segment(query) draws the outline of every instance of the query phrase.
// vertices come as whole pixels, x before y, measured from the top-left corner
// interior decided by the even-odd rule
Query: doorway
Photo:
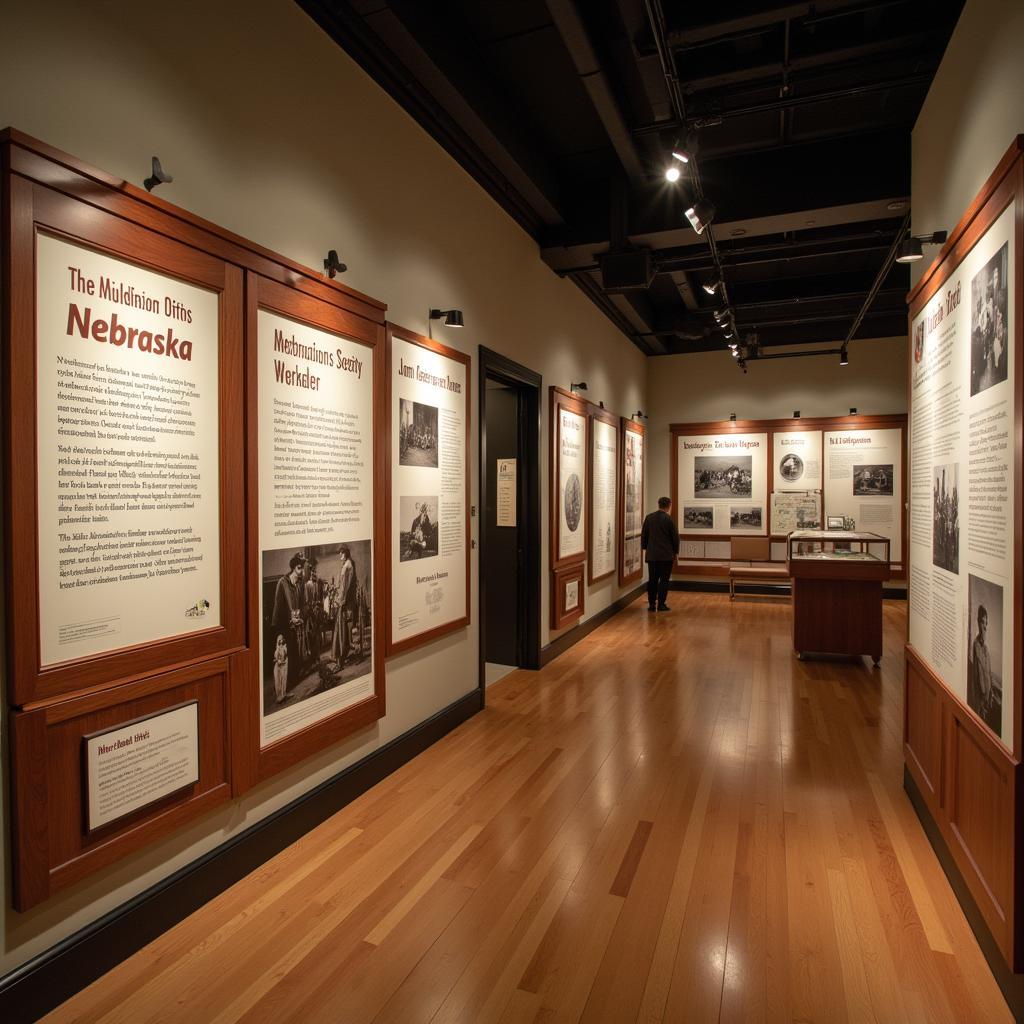
[[[540,484],[538,459],[541,376],[528,368],[482,346],[479,351],[479,439],[481,516],[479,564],[480,624],[480,684],[482,688],[516,668],[540,668]]]

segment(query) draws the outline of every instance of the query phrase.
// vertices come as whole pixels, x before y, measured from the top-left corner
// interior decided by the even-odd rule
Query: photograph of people
[[[958,467],[957,463],[934,467],[933,475],[933,564],[952,573],[959,573],[959,512]]]
[[[263,552],[263,675],[263,715],[274,713],[370,672],[372,649],[371,614],[371,545],[367,539],[344,544],[316,545],[299,550],[283,549]]]
[[[684,528],[693,529],[712,529],[714,524],[714,507],[700,506],[683,506],[683,520]]]
[[[968,705],[996,735],[1002,736],[1002,625],[1003,587],[970,573],[969,578],[968,663],[967,670],[968,678],[967,693]]]
[[[757,506],[730,506],[730,530],[761,530],[763,523],[762,508]]]
[[[1009,334],[1007,276],[1008,245],[1004,244],[974,277],[971,284],[971,396],[975,395],[1007,379]]]
[[[405,399],[399,399],[399,465],[432,468],[438,468],[438,407]]]
[[[583,503],[583,491],[579,475],[575,473],[571,473],[567,480],[564,488],[563,505],[565,521],[569,531],[574,532],[578,529],[581,520]]]
[[[437,556],[439,552],[438,541],[439,529],[437,496],[401,496],[399,504],[400,525],[399,532],[399,557],[401,562]]]
[[[803,476],[804,470],[804,462],[797,454],[790,452],[785,455],[781,460],[779,464],[779,472],[781,477],[788,482],[792,483],[798,480]]]
[[[752,456],[697,456],[694,460],[694,496],[699,498],[730,497],[750,497],[752,493]]]
[[[893,464],[868,464],[853,466],[853,496],[893,496],[893,488],[894,468]]]

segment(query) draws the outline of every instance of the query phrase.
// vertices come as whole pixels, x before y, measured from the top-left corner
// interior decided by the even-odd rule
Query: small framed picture
[[[845,529],[845,516],[826,516],[826,530],[841,530]]]

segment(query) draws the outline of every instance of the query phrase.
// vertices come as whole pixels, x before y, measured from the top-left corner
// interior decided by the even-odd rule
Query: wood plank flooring
[[[901,786],[902,649],[906,604],[886,602],[884,662],[796,661],[790,646],[790,604],[779,599],[672,593],[670,614],[649,615],[641,599],[539,673],[516,672],[490,688],[487,709],[287,850],[56,1011],[50,1021],[441,1024],[460,1022],[869,1022],[1004,1022],[1012,1019]]]

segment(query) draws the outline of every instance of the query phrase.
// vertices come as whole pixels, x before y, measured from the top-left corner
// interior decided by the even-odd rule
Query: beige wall
[[[648,437],[649,469],[646,494],[649,508],[660,495],[670,495],[670,423],[727,420],[733,411],[739,419],[773,419],[790,417],[797,409],[805,416],[845,416],[852,406],[861,414],[895,414],[907,412],[906,338],[893,338],[852,342],[848,366],[840,367],[837,355],[750,362],[745,376],[727,351],[655,358],[648,360]],[[837,343],[813,347],[837,348]]]
[[[1019,0],[967,0],[963,11],[914,128],[912,139],[912,231],[917,234],[954,228],[1017,134],[1024,132],[1024,4]],[[926,249],[926,258],[913,267],[913,280],[917,281],[937,249]]]
[[[0,126],[11,125],[137,184],[148,174],[150,156],[157,153],[176,181],[160,190],[162,197],[313,268],[332,247],[350,267],[344,283],[389,303],[389,318],[424,334],[429,306],[464,309],[466,330],[437,332],[446,342],[474,354],[479,343],[502,352],[543,374],[545,390],[541,479],[547,508],[546,387],[587,377],[591,398],[620,413],[646,406],[646,361],[570,282],[561,280],[540,262],[536,244],[295,5],[287,0],[183,0],[160,6],[117,0],[4,5],[0,35]],[[376,727],[274,779],[231,805],[21,916],[9,910],[8,843],[4,844],[6,888],[0,909],[0,975],[68,935],[469,692],[478,683],[476,626],[387,663],[388,716]],[[588,617],[613,602],[620,590],[609,580],[587,594]],[[548,642],[547,528],[544,522],[543,642]],[[478,613],[474,554],[472,614]],[[475,441],[472,501],[477,504]],[[6,774],[0,800],[6,802]]]

